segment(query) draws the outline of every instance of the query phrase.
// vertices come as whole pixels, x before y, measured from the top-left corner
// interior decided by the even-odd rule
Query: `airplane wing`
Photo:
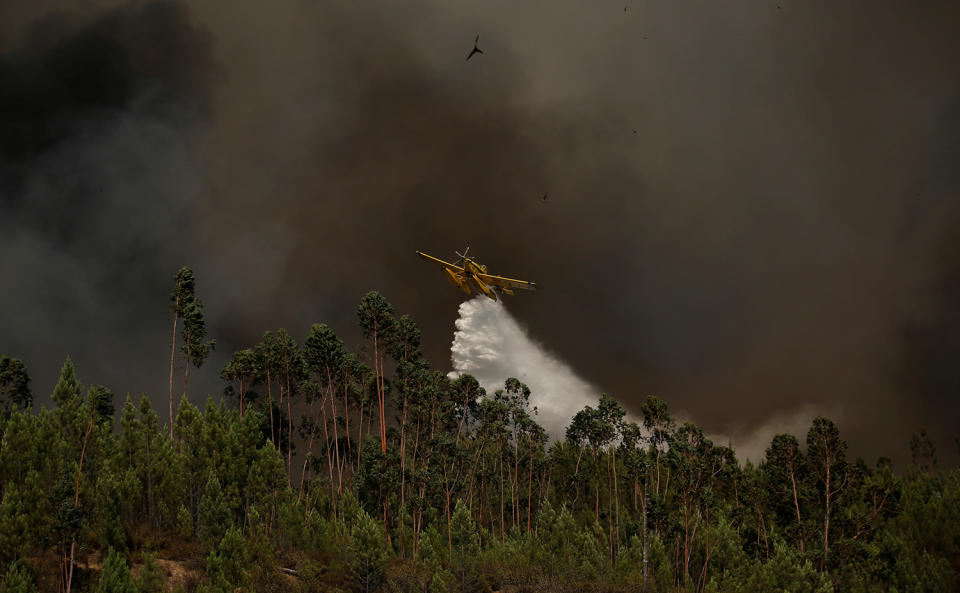
[[[537,288],[536,283],[532,282],[479,273],[474,275],[479,279],[486,283],[500,287],[510,289],[517,288],[529,290],[536,290]]]
[[[437,264],[443,267],[462,272],[465,270],[461,267],[439,259],[420,251],[415,252],[423,259],[431,263]]]

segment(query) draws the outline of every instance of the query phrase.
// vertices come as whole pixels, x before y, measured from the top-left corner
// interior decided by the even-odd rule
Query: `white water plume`
[[[596,405],[599,397],[597,390],[575,374],[570,367],[545,350],[543,346],[533,341],[502,304],[480,295],[471,300],[463,302],[460,306],[451,352],[454,371],[450,373],[451,378],[466,374],[473,375],[489,394],[502,387],[506,378],[515,377],[531,389],[531,405],[538,408],[537,422],[554,438],[562,438],[565,430],[575,413],[587,405]]]

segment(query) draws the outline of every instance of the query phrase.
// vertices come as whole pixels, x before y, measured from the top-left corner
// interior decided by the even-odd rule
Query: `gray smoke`
[[[960,261],[955,229],[960,219],[960,45],[960,4],[935,0],[876,4],[849,1],[780,3],[701,0],[631,3],[630,9],[564,0],[552,3],[409,1],[400,3],[100,0],[77,12],[74,3],[7,0],[0,9],[0,348],[25,360],[40,394],[48,393],[65,354],[74,355],[82,380],[163,397],[168,350],[167,292],[177,267],[193,265],[218,351],[196,377],[195,397],[221,389],[216,374],[228,354],[280,326],[302,340],[311,322],[327,322],[356,349],[355,307],[366,290],[377,289],[424,329],[424,352],[438,368],[450,361],[449,329],[457,316],[457,293],[413,254],[418,248],[442,256],[469,243],[491,270],[537,281],[542,290],[508,305],[529,336],[634,412],[649,392],[690,413],[710,434],[751,435],[780,414],[843,412],[842,432],[856,455],[906,457],[910,432],[926,427],[946,456],[959,427]],[[485,53],[464,62],[476,34]]]

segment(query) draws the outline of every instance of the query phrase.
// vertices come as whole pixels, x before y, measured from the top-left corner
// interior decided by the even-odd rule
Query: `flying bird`
[[[478,53],[483,54],[483,51],[479,49],[477,45],[479,40],[479,35],[477,35],[475,39],[475,43],[473,48],[466,58],[467,62],[474,54]]]

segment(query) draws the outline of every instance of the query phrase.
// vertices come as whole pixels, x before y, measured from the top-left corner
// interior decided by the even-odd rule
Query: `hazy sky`
[[[414,253],[418,248],[442,257],[466,246],[495,272],[536,281],[542,290],[513,297],[506,305],[534,339],[583,378],[633,409],[651,392],[714,434],[752,434],[759,428],[801,430],[816,412],[833,416],[856,454],[907,459],[909,433],[927,428],[945,460],[955,460],[960,396],[960,3],[940,1],[859,2],[829,1],[455,2],[422,0],[371,3],[307,1],[73,2],[4,1],[0,15],[0,351],[25,359],[42,398],[50,391],[65,355],[74,357],[82,381],[164,399],[169,347],[168,293],[177,267],[193,266],[218,353],[198,375],[197,392],[219,390],[216,374],[230,352],[281,326],[302,339],[313,322],[327,322],[356,347],[355,308],[364,292],[376,288],[424,329],[424,350],[436,366],[447,370],[460,295]],[[483,54],[464,61],[478,33]]]

